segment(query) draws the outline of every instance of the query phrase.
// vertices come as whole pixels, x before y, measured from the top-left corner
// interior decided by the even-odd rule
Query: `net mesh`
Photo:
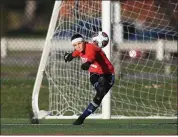
[[[112,8],[120,2],[120,13],[112,12],[111,49],[112,49],[111,60],[115,68],[116,74],[116,80],[111,92],[111,114],[115,116],[171,116],[175,115],[177,108],[177,98],[176,94],[177,90],[177,57],[176,42],[178,35],[176,30],[176,26],[178,7],[178,2],[174,0],[164,0],[160,1],[156,0],[137,0],[133,1],[127,0],[119,1],[112,2]],[[47,64],[45,72],[49,82],[49,109],[52,113],[52,115],[77,115],[83,112],[85,108],[95,95],[95,92],[89,81],[89,76],[87,72],[81,70],[81,61],[77,58],[68,63],[64,62],[63,57],[64,53],[73,51],[70,41],[70,37],[75,33],[79,33],[83,35],[85,39],[90,41],[93,34],[98,31],[102,31],[101,8],[101,1],[97,0],[98,1],[62,1],[59,13],[59,17],[51,45],[50,55],[48,58]],[[129,54],[129,50],[133,50],[135,54],[131,57]],[[101,112],[101,107],[94,113],[99,115]],[[162,47],[156,52],[157,47]],[[163,57],[162,55],[158,52],[163,52]],[[122,32],[121,30],[119,26],[122,26]]]

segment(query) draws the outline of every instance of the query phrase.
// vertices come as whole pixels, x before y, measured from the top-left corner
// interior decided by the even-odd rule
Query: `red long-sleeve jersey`
[[[85,43],[85,47],[84,51],[80,52],[76,50],[72,53],[72,56],[75,57],[80,57],[82,61],[82,63],[84,63],[88,61],[92,63],[90,66],[88,71],[91,72],[99,74],[114,74],[114,68],[110,61],[108,59],[105,54],[102,50],[102,49],[93,44],[89,43]]]

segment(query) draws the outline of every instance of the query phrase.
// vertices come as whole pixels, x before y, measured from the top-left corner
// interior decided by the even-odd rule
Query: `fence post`
[[[7,42],[6,38],[1,38],[1,57],[4,58],[7,56]]]
[[[169,51],[165,51],[164,60],[164,72],[166,76],[169,76],[171,72],[171,68],[170,63],[171,53]]]

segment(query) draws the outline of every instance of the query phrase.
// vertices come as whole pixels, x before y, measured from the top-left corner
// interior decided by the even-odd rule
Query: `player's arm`
[[[70,53],[66,53],[64,54],[64,58],[65,62],[73,61],[72,60],[72,59],[79,56],[79,52],[75,50],[74,52]]]
[[[86,62],[81,65],[81,69],[86,70],[88,70],[90,66],[90,65],[93,63],[88,61]]]
[[[86,62],[82,64],[81,68],[84,70],[88,70],[90,66],[95,60],[96,59],[97,49],[93,47],[91,47],[89,51],[86,53],[87,61]]]

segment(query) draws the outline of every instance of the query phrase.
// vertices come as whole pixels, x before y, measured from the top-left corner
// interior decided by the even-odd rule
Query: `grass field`
[[[145,120],[86,120],[84,124],[80,126],[75,126],[71,124],[74,120],[41,120],[39,125],[31,125],[28,119],[1,119],[1,134],[4,135],[174,135],[178,134],[177,127],[177,120]]]
[[[135,119],[129,120],[86,120],[82,126],[73,126],[72,123],[75,120],[40,120],[40,125],[34,125],[30,124],[29,115],[31,108],[31,97],[34,81],[35,80],[26,80],[20,79],[22,80],[2,80],[1,83],[1,134],[6,135],[65,135],[177,135],[177,120],[173,119],[151,120],[146,119],[140,120],[133,120]],[[39,106],[41,110],[42,109],[48,110],[48,102],[44,100],[48,100],[48,89],[46,85],[48,83],[44,83],[41,87],[42,92],[40,92]]]

